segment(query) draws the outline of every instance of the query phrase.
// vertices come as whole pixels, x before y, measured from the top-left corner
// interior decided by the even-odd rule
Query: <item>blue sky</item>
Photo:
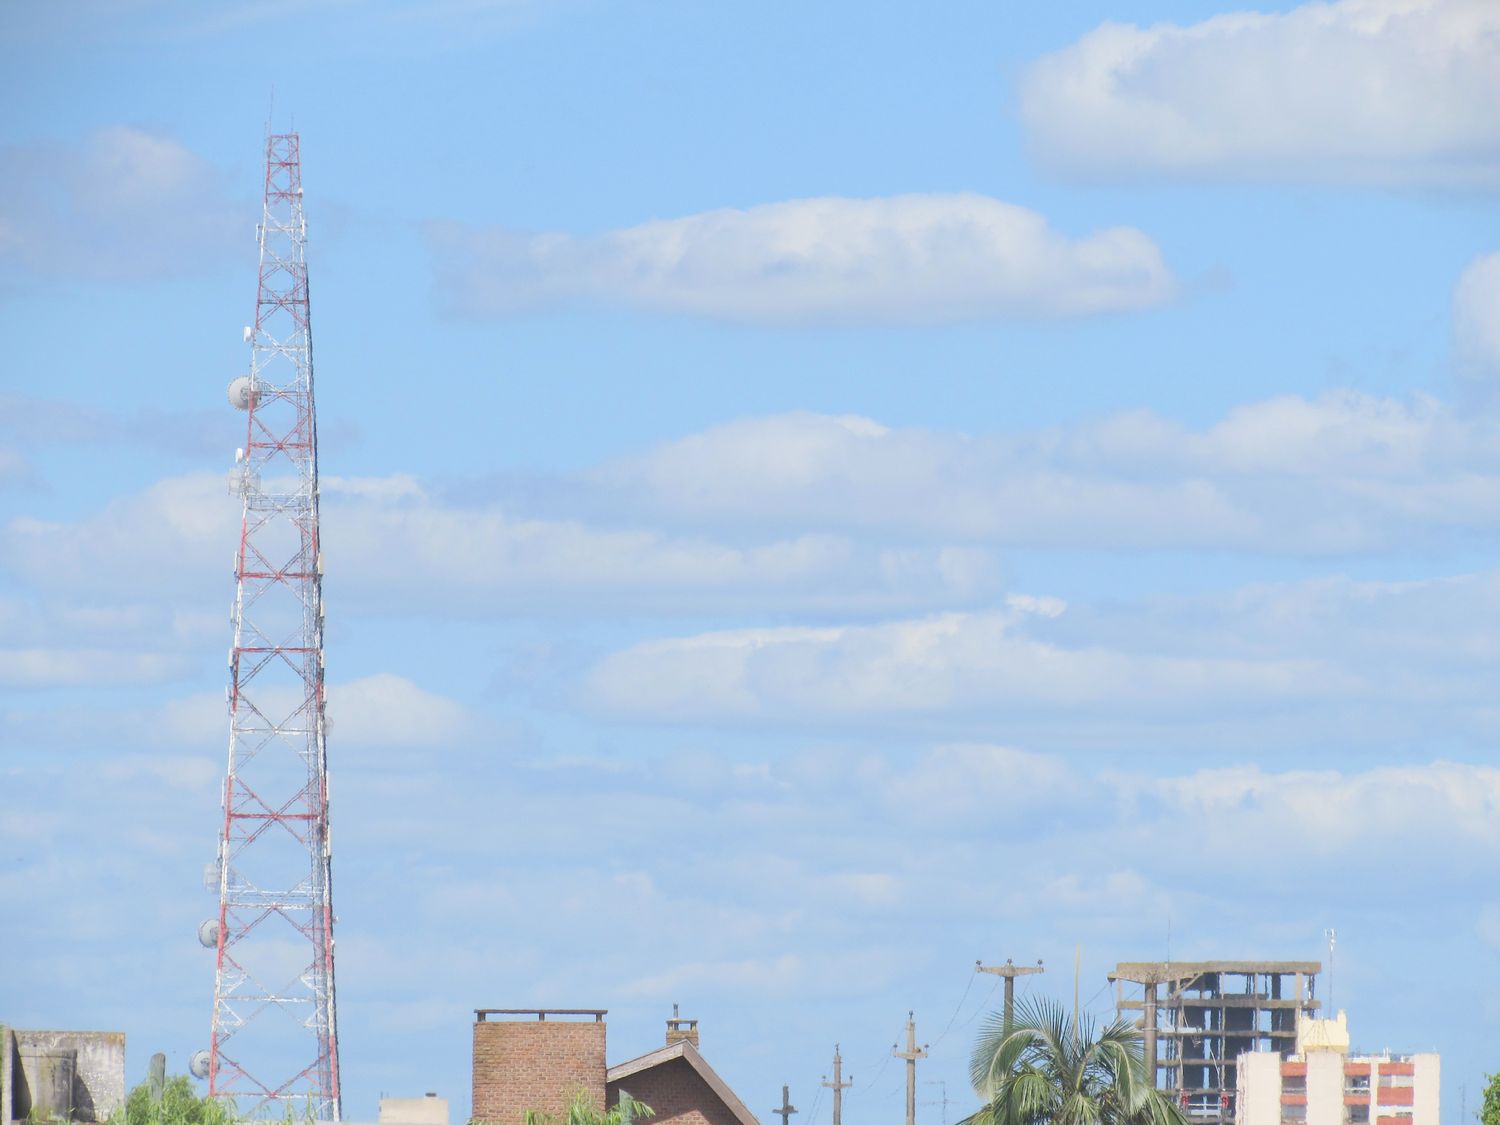
[[[993,994],[974,959],[1046,960],[1029,988],[1068,998],[1074,946],[1082,945],[1082,998],[1105,1016],[1116,959],[1323,956],[1323,929],[1340,933],[1334,987],[1357,1044],[1444,1053],[1444,1118],[1498,1065],[1486,1048],[1500,1030],[1500,11],[1484,0],[1346,0],[1235,13],[1228,5],[1115,1],[1046,7],[990,4],[439,2],[9,4],[0,12],[0,1013],[22,1025],[124,1028],[132,1078],[157,1048],[178,1068],[207,1040],[213,969],[193,930],[215,908],[200,875],[213,858],[236,511],[225,481],[241,424],[224,399],[252,313],[263,134],[268,119],[303,135],[326,527],[330,715],[345,1116],[370,1120],[378,1096],[437,1090],[468,1107],[468,1024],[473,1007],[608,1007],[613,1058],[655,1046],[673,1001],[702,1022],[706,1055],[755,1111],[766,1117],[784,1082],[812,1125],[829,1103],[816,1097],[836,1040],[855,1076],[851,1122],[899,1119],[902,1069],[888,1058],[908,1009],[954,1112],[970,1105],[966,1046]],[[942,1086],[923,1085],[922,1125],[940,1125]]]

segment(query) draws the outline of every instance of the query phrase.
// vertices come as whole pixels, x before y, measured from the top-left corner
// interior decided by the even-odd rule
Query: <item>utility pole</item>
[[[825,1075],[821,1085],[833,1090],[833,1100],[832,1117],[833,1125],[841,1125],[842,1090],[852,1087],[852,1074],[849,1081],[842,1081],[841,1064],[841,1058],[838,1044],[836,1044],[833,1065],[833,1079],[830,1083]]]
[[[976,972],[993,974],[1004,978],[1004,1026],[1009,1029],[1013,1022],[1014,992],[1014,979],[1018,976],[1044,973],[1043,962],[1039,959],[1036,966],[1016,966],[1009,957],[1004,965],[986,966],[976,960]]]
[[[906,1050],[902,1051],[893,1046],[892,1056],[906,1060],[907,1079],[906,1086],[906,1125],[915,1125],[916,1099],[915,1095],[916,1079],[916,1061],[920,1058],[926,1058],[928,1053],[926,1045],[918,1049],[916,1043],[913,1013],[909,1011],[907,1025],[907,1043]]]
[[[789,1087],[784,1084],[783,1089],[782,1105],[771,1112],[781,1117],[782,1125],[789,1125],[789,1116],[799,1111],[789,1102]]]

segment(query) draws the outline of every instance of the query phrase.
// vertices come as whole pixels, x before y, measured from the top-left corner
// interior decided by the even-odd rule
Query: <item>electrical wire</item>
[[[943,1031],[931,1045],[935,1047],[940,1044],[952,1029],[959,1013],[972,987],[974,979],[978,975],[977,971],[968,975],[968,979],[965,989],[948,1022]]]
[[[883,1058],[873,1077],[870,1082],[861,1088],[861,1092],[867,1092],[873,1088],[891,1059],[892,1055],[886,1054]]]
[[[814,1125],[817,1119],[816,1115],[822,1099],[824,1088],[820,1082],[815,1099],[807,1119],[807,1125]]]
[[[998,977],[986,997],[970,1016],[959,1026],[966,1027],[971,1024],[980,1013],[989,1007],[995,993],[999,988],[1002,982]],[[1026,983],[1029,984],[1029,978]]]

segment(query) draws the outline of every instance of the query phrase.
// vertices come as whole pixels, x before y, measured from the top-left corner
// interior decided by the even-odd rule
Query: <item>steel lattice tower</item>
[[[256,320],[245,336],[251,347],[250,374],[230,384],[230,400],[248,413],[248,435],[232,478],[243,500],[229,666],[229,748],[217,869],[219,920],[206,923],[199,936],[218,952],[211,1048],[200,1062],[212,1096],[234,1098],[241,1114],[310,1114],[320,1121],[340,1121],[327,768],[317,444],[306,249],[298,134],[268,136]]]

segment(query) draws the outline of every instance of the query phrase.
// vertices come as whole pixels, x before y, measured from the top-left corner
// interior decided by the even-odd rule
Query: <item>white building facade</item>
[[[1440,1057],[1435,1053],[1350,1056],[1346,1017],[1342,1011],[1334,1020],[1300,1019],[1297,1024],[1297,1052],[1284,1057],[1273,1053],[1249,1053],[1239,1057],[1237,1071],[1236,1125],[1439,1125]]]

